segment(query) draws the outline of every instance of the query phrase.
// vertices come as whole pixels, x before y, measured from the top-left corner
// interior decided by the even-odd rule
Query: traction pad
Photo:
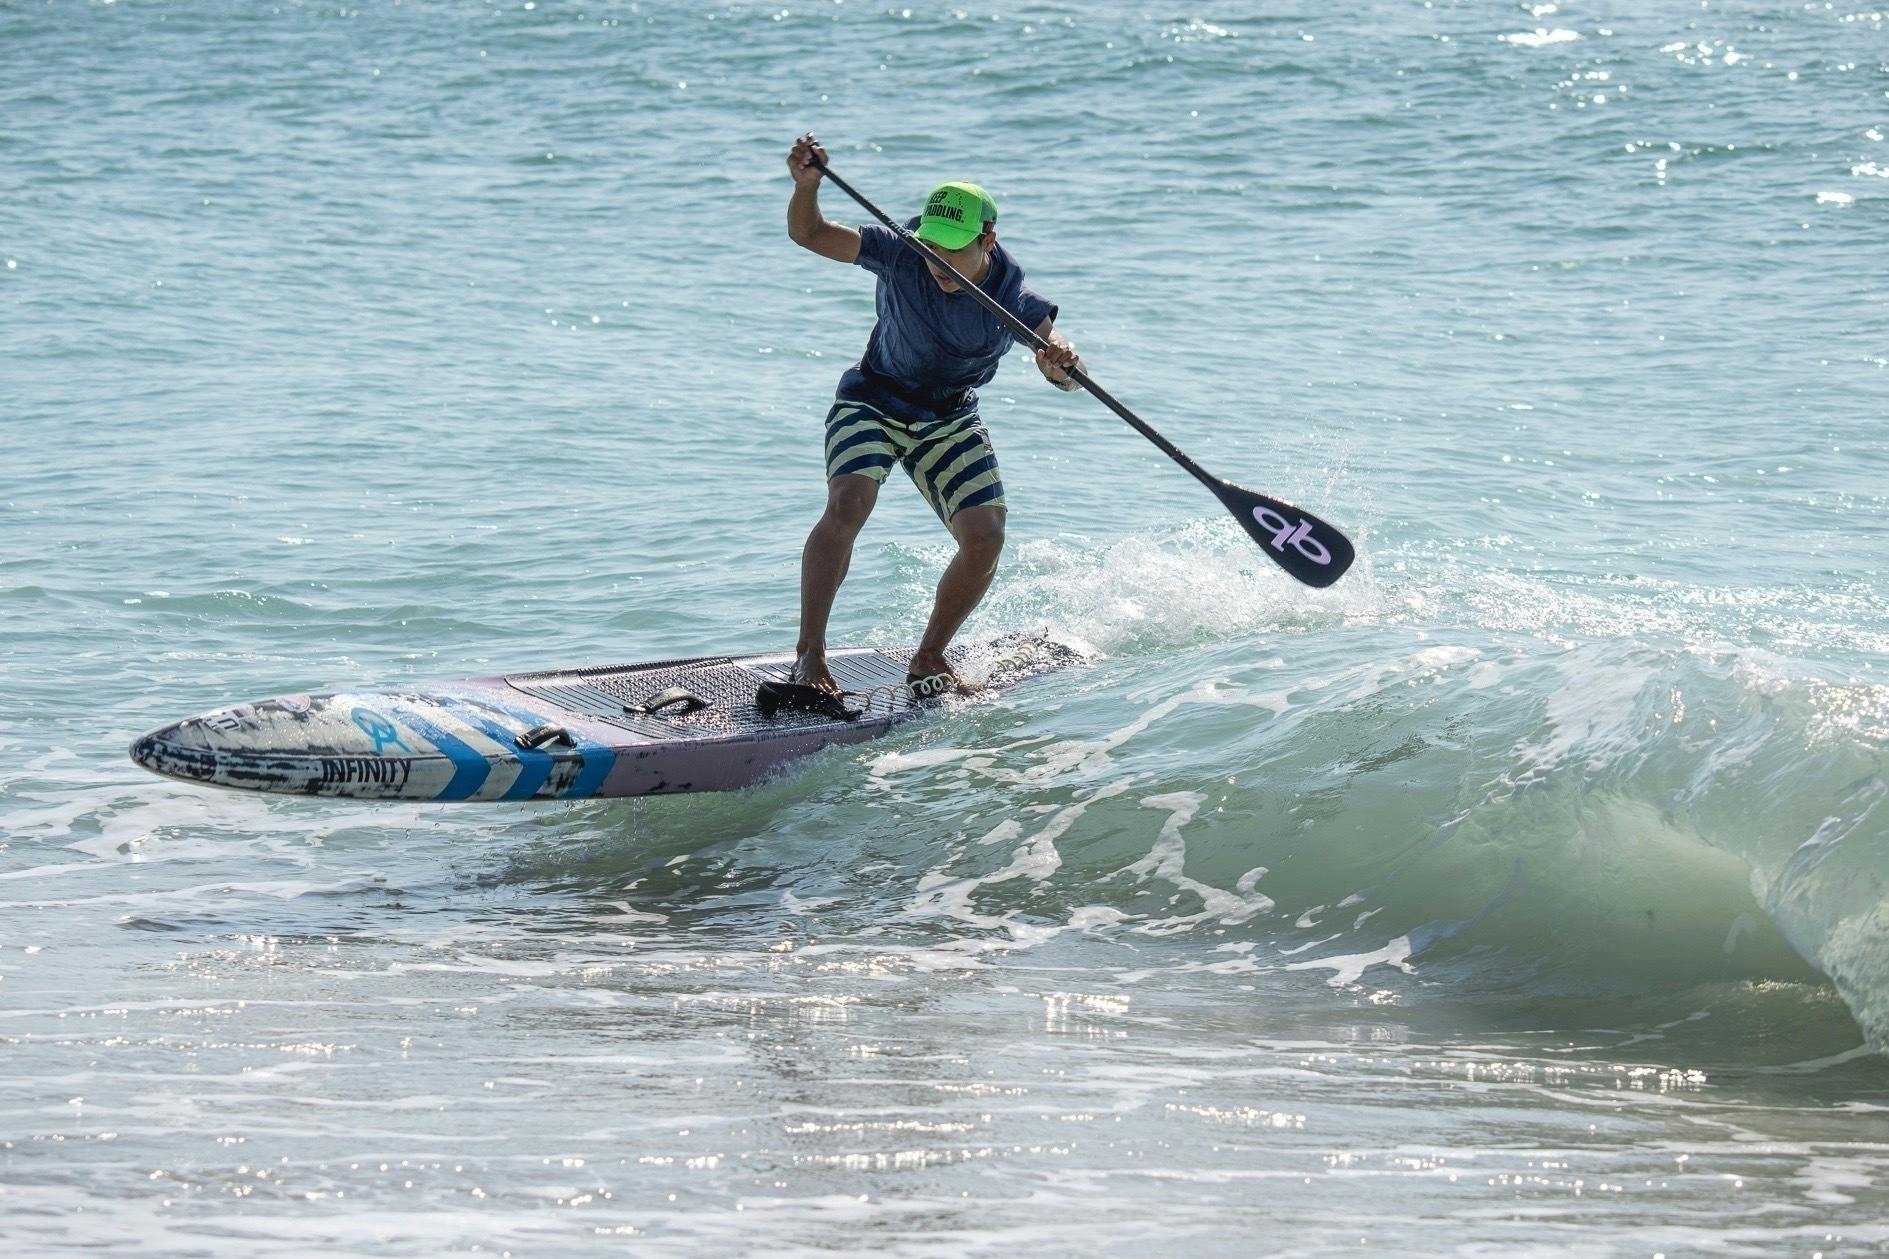
[[[794,656],[742,657],[722,656],[508,676],[512,688],[562,708],[648,738],[666,740],[714,740],[766,735],[794,728],[844,727],[855,721],[889,721],[926,708],[927,700],[915,699],[906,682],[911,652],[897,649],[845,650],[829,652],[828,663],[834,679],[860,703],[856,717],[841,717],[779,705],[770,719],[755,702],[763,683],[790,684]],[[989,643],[951,647],[946,656],[956,669],[972,662],[988,665],[988,683],[997,686],[1084,659],[1084,653],[1039,634],[1007,636]],[[655,699],[678,688],[706,702],[706,706],[686,712],[673,703],[655,712],[642,711]]]
[[[767,734],[784,728],[838,726],[856,721],[792,707],[778,707],[770,718],[756,702],[758,689],[765,683],[790,684],[792,656],[765,658],[710,657],[638,666],[619,666],[512,676],[506,680],[517,691],[636,734],[660,740],[708,740]],[[873,651],[832,653],[828,662],[838,683],[848,691],[873,692],[859,714],[881,720],[897,717],[913,706],[903,686],[907,664],[905,652]],[[679,703],[648,713],[651,700],[679,688],[706,702],[706,706],[683,712]]]

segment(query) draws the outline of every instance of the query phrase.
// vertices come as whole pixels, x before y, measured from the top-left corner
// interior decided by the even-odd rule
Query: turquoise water
[[[1861,1254],[1889,1245],[1889,805],[1889,443],[1889,15],[1861,4],[1414,4],[1196,11],[1107,5],[177,4],[0,5],[0,963],[0,1237],[22,1255],[100,1246],[169,1255],[886,1253]],[[225,795],[149,777],[124,758],[134,734],[240,697],[790,644],[799,544],[821,503],[820,417],[871,323],[868,279],[785,240],[786,146],[810,128],[863,192],[905,213],[940,178],[975,178],[1003,205],[1000,229],[1100,381],[1218,474],[1311,507],[1359,540],[1358,568],[1326,593],[1292,587],[1193,482],[1089,398],[1051,391],[1020,356],[983,392],[1010,495],[1010,550],[971,638],[1046,626],[1100,659],[733,796],[548,807],[367,806]],[[836,642],[914,639],[947,543],[915,491],[894,483],[865,534],[834,621]]]

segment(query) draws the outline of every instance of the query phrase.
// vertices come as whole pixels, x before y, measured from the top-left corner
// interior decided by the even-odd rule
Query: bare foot
[[[971,694],[976,690],[964,682],[949,663],[942,651],[922,648],[913,654],[908,669],[907,683],[916,698],[928,698],[946,693]],[[943,685],[934,684],[926,689],[919,684],[943,678]]]
[[[841,689],[831,673],[823,652],[810,651],[801,654],[796,661],[791,677],[793,681],[837,696],[841,694]]]

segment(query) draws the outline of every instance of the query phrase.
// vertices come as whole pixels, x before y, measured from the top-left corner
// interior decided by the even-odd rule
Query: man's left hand
[[[1082,366],[1080,359],[1072,344],[1057,336],[1047,346],[1036,351],[1036,361],[1039,369],[1047,379],[1061,387],[1068,388],[1073,387],[1073,382],[1068,373],[1069,369]]]

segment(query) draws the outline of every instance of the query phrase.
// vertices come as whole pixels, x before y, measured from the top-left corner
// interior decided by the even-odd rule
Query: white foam
[[[1293,970],[1330,969],[1334,975],[1327,981],[1330,986],[1341,987],[1357,984],[1367,970],[1375,966],[1384,965],[1393,967],[1407,974],[1416,974],[1415,968],[1407,962],[1412,950],[1410,936],[1404,935],[1390,940],[1380,949],[1352,954],[1333,955],[1286,964],[1284,969]]]
[[[1078,538],[1036,540],[1020,546],[979,613],[979,627],[1021,628],[1048,623],[1058,638],[1075,637],[1107,655],[1240,636],[1261,630],[1323,622],[1374,611],[1377,597],[1367,557],[1362,556],[1343,582],[1322,592],[1303,587],[1277,569],[1229,519],[1192,521],[1165,535],[1127,538],[1101,549]]]
[[[1185,872],[1187,852],[1183,831],[1207,798],[1200,792],[1177,792],[1143,798],[1142,805],[1170,811],[1149,854],[1120,871],[1143,878],[1158,878],[1200,898],[1201,911],[1145,923],[1137,929],[1146,934],[1172,934],[1210,919],[1225,925],[1236,925],[1274,909],[1275,902],[1265,894],[1252,890],[1252,883],[1242,879],[1246,887],[1244,894],[1229,892],[1188,876]]]

